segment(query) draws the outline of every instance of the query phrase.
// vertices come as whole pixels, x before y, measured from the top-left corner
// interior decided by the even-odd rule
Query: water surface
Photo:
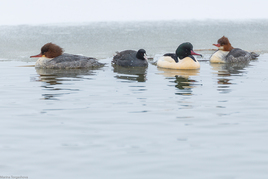
[[[1,27],[0,91],[1,136],[0,141],[0,176],[21,176],[31,178],[141,178],[202,178],[207,179],[268,178],[268,154],[266,140],[268,136],[267,111],[267,65],[268,61],[267,48],[263,37],[267,32],[267,22],[216,22],[192,22],[97,23],[80,25],[10,26]],[[209,49],[223,35],[227,35],[233,46],[261,53],[260,57],[246,65],[234,65],[210,64],[207,60],[214,51],[208,50],[198,51],[205,56],[199,59],[201,66],[200,70],[181,71],[156,68],[153,62],[160,53],[174,51],[182,41],[191,41],[196,49]],[[36,61],[27,57],[37,54],[43,44],[51,41],[64,47],[66,52],[97,57],[107,65],[101,68],[81,70],[39,70],[32,67]],[[118,50],[145,48],[149,56],[153,58],[147,68],[130,69],[126,68],[114,68],[110,63],[113,53]],[[186,33],[183,29],[189,29]]]

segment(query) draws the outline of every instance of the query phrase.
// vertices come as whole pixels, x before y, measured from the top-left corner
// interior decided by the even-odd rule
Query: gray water
[[[266,38],[268,34],[268,21],[242,21],[238,22],[228,21],[178,21],[176,22],[153,22],[70,24],[35,26],[0,26],[0,113],[1,117],[0,124],[1,135],[0,140],[0,177],[43,178],[59,178],[63,179],[80,178],[120,178],[124,179],[173,178],[235,179],[268,178],[268,147],[266,143],[268,135],[267,89],[268,85],[267,78],[268,74],[267,67],[268,59]],[[48,42],[53,42],[64,48],[66,52],[96,57],[107,65],[98,69],[76,70],[39,70],[34,68],[35,59],[29,59],[30,55],[38,54],[42,45]],[[200,70],[182,71],[157,68],[154,63],[159,55],[166,52],[173,52],[180,43],[189,40],[204,57],[199,59],[201,66]],[[211,64],[207,61],[213,52],[212,45],[223,35],[227,36],[234,47],[238,47],[260,53],[260,57],[246,65],[231,65]],[[151,59],[148,68],[127,69],[113,67],[110,62],[115,51],[144,48]]]

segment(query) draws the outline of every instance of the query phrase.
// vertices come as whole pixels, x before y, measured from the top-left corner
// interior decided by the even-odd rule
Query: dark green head
[[[180,44],[177,49],[176,51],[176,55],[180,58],[178,59],[182,59],[189,56],[194,55],[201,55],[196,53],[193,50],[193,46],[190,42],[186,42],[181,44]]]

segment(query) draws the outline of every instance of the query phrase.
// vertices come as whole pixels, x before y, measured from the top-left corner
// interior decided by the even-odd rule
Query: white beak
[[[146,54],[144,54],[144,59],[146,59],[148,61]]]

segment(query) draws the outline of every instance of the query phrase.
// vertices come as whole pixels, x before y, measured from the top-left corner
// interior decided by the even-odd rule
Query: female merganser
[[[193,46],[191,43],[187,42],[185,42],[178,46],[178,47],[175,54],[173,53],[168,53],[163,55],[165,56],[160,57],[157,62],[157,66],[162,68],[177,69],[198,69],[200,68],[200,64],[199,63],[192,55],[198,55],[203,56],[199,54],[198,54],[193,51]]]
[[[137,51],[139,52],[132,50],[126,50],[121,52],[117,52],[117,53],[113,58],[112,62],[115,66],[116,65],[124,67],[147,67],[148,65],[148,63],[146,55],[146,51],[143,49],[141,49]]]
[[[105,65],[101,63],[100,63],[94,58],[82,56],[63,53],[63,49],[60,47],[52,43],[47,43],[41,48],[41,52],[39,55],[31,56],[30,58],[36,57],[40,57],[37,61],[35,65],[36,68],[40,68],[59,69],[71,69],[82,68],[99,67]]]
[[[253,59],[257,58],[259,55],[253,52],[250,53],[241,49],[237,48],[233,48],[227,37],[224,36],[218,40],[218,44],[212,44],[217,47],[218,47],[218,49],[210,58],[210,62],[213,63],[231,63],[244,62],[248,62]]]

